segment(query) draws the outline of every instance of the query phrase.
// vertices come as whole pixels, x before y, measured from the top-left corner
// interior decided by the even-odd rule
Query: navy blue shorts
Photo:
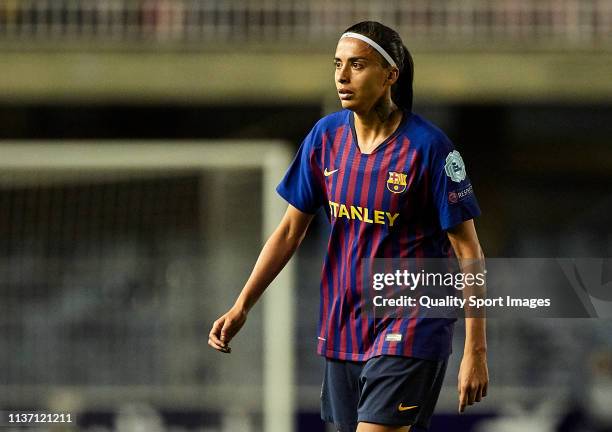
[[[324,378],[321,393],[321,416],[324,421],[334,423],[339,432],[355,432],[358,422],[364,422],[398,426],[416,425],[427,430],[442,386],[448,361],[434,361],[407,357],[383,355],[372,358],[365,362],[360,362],[326,359]]]

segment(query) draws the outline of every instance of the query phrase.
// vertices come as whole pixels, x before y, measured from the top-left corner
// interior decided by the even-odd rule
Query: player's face
[[[385,96],[387,90],[393,82],[389,80],[390,68],[383,66],[381,57],[370,45],[358,39],[347,37],[339,40],[334,58],[335,72],[335,82],[342,107],[357,112],[370,111],[381,98]]]

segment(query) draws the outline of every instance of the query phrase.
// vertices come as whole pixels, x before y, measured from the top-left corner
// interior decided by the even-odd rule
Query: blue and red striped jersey
[[[480,211],[461,156],[449,139],[440,129],[419,115],[404,109],[402,121],[396,130],[370,154],[363,154],[357,145],[353,111],[343,109],[319,120],[303,141],[294,159],[276,190],[291,205],[304,212],[313,214],[323,207],[330,224],[329,242],[321,274],[320,297],[320,317],[318,327],[318,353],[329,358],[362,361],[378,355],[397,355],[430,359],[444,359],[451,353],[454,319],[409,316],[396,318],[375,317],[368,311],[362,286],[363,273],[361,267],[363,258],[432,258],[454,256],[445,230],[459,223],[478,216]]]

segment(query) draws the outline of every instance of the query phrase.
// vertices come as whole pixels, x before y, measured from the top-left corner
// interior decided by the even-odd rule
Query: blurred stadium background
[[[609,257],[612,250],[612,0],[538,0],[292,1],[270,0],[0,0],[0,410],[72,412],[78,422],[48,430],[124,431],[309,432],[328,431],[318,418],[322,363],[315,353],[319,271],[326,242],[326,222],[320,213],[292,264],[250,316],[246,327],[234,342],[232,356],[219,355],[206,345],[210,324],[231,305],[249,274],[265,235],[280,218],[284,205],[272,190],[302,139],[321,115],[340,109],[333,83],[332,57],[339,34],[352,23],[366,19],[378,20],[398,30],[415,59],[415,110],[441,126],[463,152],[484,213],[476,224],[486,255],[504,257]],[[463,324],[457,323],[454,352],[431,431],[520,432],[612,431],[612,322],[600,319],[491,320],[489,324],[490,396],[461,416],[456,415],[456,379],[462,346]]]

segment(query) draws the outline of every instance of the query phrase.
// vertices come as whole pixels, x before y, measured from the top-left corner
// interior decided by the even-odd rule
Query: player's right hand
[[[226,313],[220,317],[213,323],[212,328],[209,334],[208,344],[215,349],[224,353],[231,353],[231,349],[229,343],[242,327],[246,321],[247,315],[246,311],[237,307],[233,307]]]

